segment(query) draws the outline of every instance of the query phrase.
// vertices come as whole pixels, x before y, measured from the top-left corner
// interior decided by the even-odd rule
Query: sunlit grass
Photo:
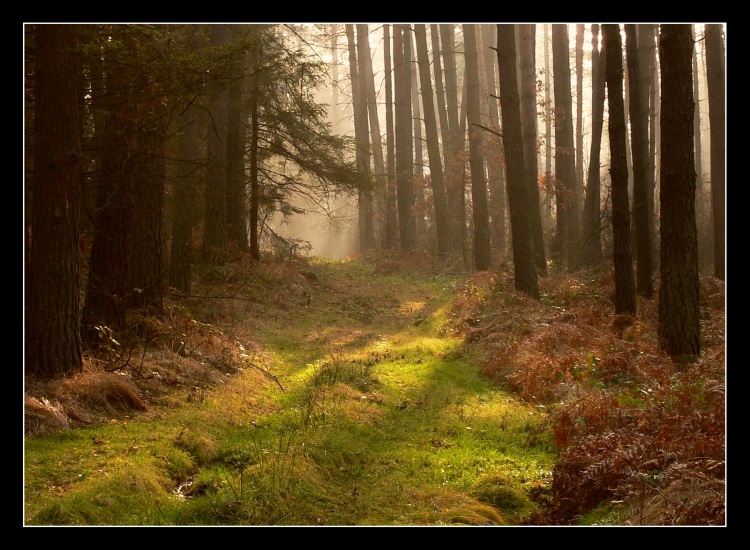
[[[554,455],[546,441],[537,411],[513,399],[479,375],[477,359],[446,331],[453,276],[374,275],[373,266],[361,260],[336,261],[312,260],[311,266],[322,285],[341,285],[339,292],[322,291],[312,298],[321,302],[321,313],[254,320],[255,336],[262,352],[227,384],[208,390],[186,390],[181,394],[190,405],[161,411],[149,420],[117,423],[54,437],[27,440],[26,518],[28,524],[153,525],[357,525],[516,524],[525,522],[535,509],[530,492],[547,484]],[[366,289],[368,299],[348,300],[349,289]],[[263,367],[276,381],[265,380],[256,367]],[[54,499],[48,496],[50,486],[60,487]]]

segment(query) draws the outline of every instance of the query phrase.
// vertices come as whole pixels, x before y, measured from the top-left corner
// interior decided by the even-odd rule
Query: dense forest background
[[[263,250],[286,249],[290,255],[312,248],[312,239],[285,235],[279,225],[292,218],[322,216],[346,253],[393,247],[407,252],[419,246],[478,270],[512,263],[517,288],[537,296],[539,275],[614,260],[618,313],[635,313],[635,293],[651,297],[657,265],[662,279],[663,345],[675,355],[697,355],[699,267],[724,279],[724,70],[723,25],[604,25],[600,34],[598,25],[429,25],[339,25],[29,25],[25,27],[26,117],[26,199],[27,371],[58,375],[80,367],[82,349],[100,345],[110,331],[123,329],[127,308],[144,307],[159,314],[165,286],[188,293],[191,264],[198,259],[220,267],[234,250],[247,250],[259,261]],[[82,262],[88,273],[84,290],[80,286]],[[297,236],[315,233],[309,225]],[[346,233],[356,227],[355,243]]]
[[[163,317],[166,298],[192,295],[196,268],[220,271],[243,255],[255,263],[315,256],[341,259],[383,250],[407,256],[421,253],[465,272],[509,272],[514,289],[532,300],[540,300],[545,276],[605,270],[613,276],[612,308],[624,326],[631,326],[644,299],[656,309],[657,346],[682,372],[701,358],[701,278],[725,281],[725,24],[231,24],[24,24],[24,372],[28,380],[54,380],[73,374],[119,346],[123,334],[133,328],[133,314]]]

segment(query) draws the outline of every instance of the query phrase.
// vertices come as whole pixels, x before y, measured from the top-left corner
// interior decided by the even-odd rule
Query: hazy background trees
[[[636,313],[627,273],[637,266],[638,293],[648,300],[660,267],[659,283],[663,301],[672,315],[699,272],[725,278],[724,25],[608,25],[601,42],[598,25],[400,24],[145,24],[29,25],[25,28],[26,96],[25,312],[30,371],[53,373],[80,366],[80,347],[107,345],[112,331],[122,330],[131,309],[159,315],[164,290],[187,293],[196,263],[220,266],[247,250],[256,262],[275,255],[287,259],[305,250],[326,255],[323,233],[345,256],[378,248],[423,249],[467,269],[512,271],[519,289],[538,297],[537,276],[613,264],[618,283],[617,312]],[[693,240],[682,199],[694,208],[696,266],[689,245],[691,278],[684,286],[665,275],[682,239]],[[679,67],[679,81],[665,83],[664,59],[678,60],[669,48],[656,56],[665,32],[690,53],[690,70]],[[692,112],[690,136],[659,99],[671,93]],[[694,180],[681,172],[685,144],[664,133],[664,123],[691,144],[693,168],[711,167]],[[685,188],[678,205],[670,201],[676,183]],[[697,197],[710,197],[710,209],[695,208]],[[664,349],[694,352],[692,335],[688,345]],[[690,90],[669,88],[689,79]],[[695,311],[682,311],[691,327]],[[36,348],[40,341],[50,342],[44,353]],[[60,46],[51,52],[50,35]]]

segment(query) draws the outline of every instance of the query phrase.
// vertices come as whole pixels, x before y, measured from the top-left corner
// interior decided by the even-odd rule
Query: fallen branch
[[[244,362],[249,365],[255,368],[274,381],[278,385],[282,392],[287,392],[276,376],[272,374],[262,367],[259,366],[250,361],[246,360]]]

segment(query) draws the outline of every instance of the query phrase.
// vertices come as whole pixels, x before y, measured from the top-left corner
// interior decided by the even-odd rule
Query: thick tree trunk
[[[555,172],[558,224],[558,237],[563,251],[563,259],[569,270],[577,269],[580,259],[580,231],[579,227],[577,181],[575,162],[575,146],[573,128],[571,81],[569,58],[569,42],[567,24],[552,24],[552,44],[554,79],[555,113]]]
[[[491,227],[491,233],[493,248],[499,253],[501,260],[506,254],[506,197],[505,190],[506,186],[503,153],[503,149],[500,138],[496,137],[499,145],[493,153],[485,158],[488,176],[489,208]],[[495,131],[500,132],[500,124],[498,100],[496,67],[497,63],[496,46],[496,25],[482,24],[481,28],[484,57],[483,63],[487,90],[489,125]]]
[[[609,111],[609,137],[611,154],[612,220],[615,280],[615,313],[620,314],[629,314],[635,316],[636,312],[635,284],[634,280],[630,236],[630,223],[626,142],[626,124],[623,89],[622,43],[619,25],[610,24],[601,26],[606,50],[606,82]]]
[[[35,77],[34,148],[33,198],[30,251],[26,285],[25,324],[25,372],[47,378],[62,376],[82,368],[79,316],[80,279],[79,226],[82,169],[81,130],[78,108],[79,102],[78,70],[76,52],[78,34],[77,25],[36,25]]]
[[[204,229],[202,253],[204,261],[214,265],[224,265],[228,259],[227,179],[228,86],[223,82],[213,82],[210,94],[209,114],[210,118],[207,139],[207,169],[206,173]],[[211,24],[211,45],[217,47],[221,47],[229,43],[229,27],[225,24]]]
[[[348,45],[350,76],[354,117],[356,149],[356,165],[359,172],[367,176],[371,175],[369,148],[369,128],[367,107],[357,53],[354,25],[346,24],[346,31]],[[358,199],[359,241],[359,246],[361,253],[374,247],[374,236],[372,216],[372,195],[369,189],[360,189]],[[367,39],[357,35],[358,40]]]
[[[247,214],[247,205],[246,194],[247,182],[245,173],[246,115],[246,106],[243,97],[246,81],[242,76],[246,69],[240,53],[234,53],[231,80],[228,89],[227,172],[227,201],[228,241],[244,252],[248,249]],[[242,39],[242,35],[238,25],[233,25],[231,38],[235,43]]]
[[[592,113],[590,154],[582,222],[582,250],[581,255],[582,265],[593,266],[601,264],[603,260],[601,230],[602,232],[601,215],[601,180],[600,176],[601,158],[601,145],[603,130],[603,119],[605,99],[605,81],[606,73],[604,44],[599,49],[599,24],[592,24]]]
[[[404,251],[411,251],[416,246],[416,226],[413,213],[414,195],[412,184],[413,170],[413,150],[411,96],[411,72],[409,64],[411,48],[410,30],[409,25],[394,25],[394,65],[395,111],[396,165],[397,199],[399,222],[400,247]]]
[[[116,331],[122,330],[125,326],[128,267],[130,256],[130,228],[132,223],[135,179],[133,158],[137,153],[136,129],[140,121],[134,104],[130,99],[137,86],[133,67],[117,57],[114,51],[105,60],[107,118],[105,123],[104,148],[102,155],[102,164],[93,239],[82,319],[82,338],[85,346],[98,346],[106,335],[105,328]],[[132,45],[127,34],[123,33],[122,40],[126,45],[119,55],[126,56]]]
[[[516,69],[515,25],[499,24],[497,28],[497,50],[500,81],[500,97],[504,137],[505,157],[508,161],[507,170],[507,191],[511,221],[511,228],[515,282],[515,288],[537,299],[540,297],[538,285],[533,244],[529,205],[530,195],[526,178],[520,99],[518,92],[518,79]]]
[[[166,119],[147,122],[138,133],[140,147],[135,159],[134,182],[134,195],[138,204],[134,210],[130,233],[131,253],[128,268],[128,292],[127,307],[143,309],[154,315],[162,315],[164,310],[162,293],[164,289],[165,275],[165,248],[163,229],[164,207],[166,180],[164,149],[166,138]]]
[[[536,89],[535,52],[535,25],[531,24],[518,24],[520,64],[521,113],[522,117],[525,173],[529,197],[528,203],[536,266],[539,273],[543,275],[547,274],[546,258],[538,178],[537,145],[537,112]]]
[[[480,115],[480,109],[478,60],[476,38],[476,24],[463,24],[466,66],[467,92],[467,109],[469,129],[469,158],[471,174],[471,189],[474,237],[473,244],[473,255],[474,267],[479,270],[485,270],[491,267],[492,261],[486,179],[482,154],[482,135]]]
[[[661,253],[658,339],[660,348],[680,363],[693,361],[700,355],[700,324],[697,234],[695,220],[695,170],[693,140],[693,108],[691,59],[693,44],[689,26],[684,24],[661,25],[660,47],[662,112],[661,117],[662,131],[660,185],[661,221]]]
[[[443,256],[450,252],[450,221],[448,215],[448,206],[443,177],[443,171],[438,138],[438,133],[433,96],[425,24],[415,24],[415,31],[418,63],[420,75],[426,135],[430,172],[430,183],[432,191],[435,215],[438,255]]]
[[[454,252],[462,255],[466,260],[466,218],[464,176],[464,168],[465,162],[462,154],[464,146],[464,133],[459,118],[458,88],[454,28],[453,24],[439,24],[443,58],[443,65],[445,77],[445,91],[447,110],[447,122],[449,138],[444,144],[446,180],[446,190],[448,198],[448,205],[452,223],[453,247]]]
[[[375,188],[371,195],[374,228],[372,237],[373,245],[384,242],[387,238],[386,233],[386,206],[387,202],[386,173],[383,152],[382,141],[370,47],[368,25],[362,24],[357,26],[358,46],[358,61],[361,69],[359,74],[364,86],[363,93],[367,106],[369,122],[371,150],[375,180]]]
[[[193,231],[199,214],[195,204],[198,197],[199,182],[204,179],[202,156],[199,144],[202,125],[199,108],[189,105],[177,119],[177,131],[178,137],[176,166],[173,186],[174,204],[174,217],[170,258],[169,285],[186,294],[191,291],[191,275],[193,259]]]
[[[637,264],[636,279],[636,289],[639,295],[650,299],[653,294],[652,269],[652,245],[650,237],[650,222],[647,202],[648,184],[648,86],[647,67],[641,67],[638,51],[638,41],[636,24],[625,24],[626,52],[630,89],[630,113],[633,173],[633,213],[636,237]]]

